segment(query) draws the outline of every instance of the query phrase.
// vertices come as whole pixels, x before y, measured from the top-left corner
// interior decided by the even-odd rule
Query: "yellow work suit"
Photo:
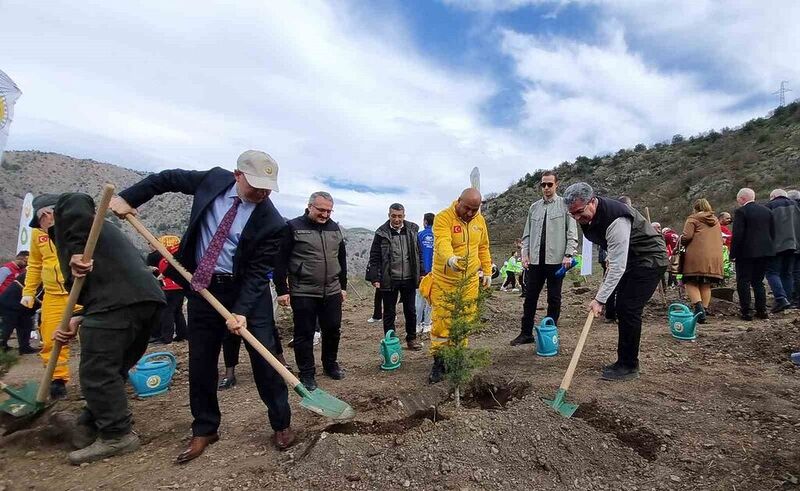
[[[436,215],[433,226],[434,244],[434,255],[432,271],[423,283],[427,287],[421,289],[432,305],[431,353],[435,353],[438,348],[448,342],[451,312],[451,307],[444,300],[444,295],[448,292],[453,291],[465,272],[453,270],[447,263],[450,257],[459,256],[466,259],[461,264],[467,266],[466,273],[467,277],[473,279],[464,293],[467,301],[477,299],[480,283],[478,272],[491,276],[491,260],[488,228],[480,211],[470,222],[463,222],[458,216],[455,209],[457,202],[453,202],[451,206]]]
[[[22,295],[34,297],[40,285],[43,285],[44,294],[42,302],[40,330],[42,345],[40,356],[46,366],[48,364],[53,347],[54,341],[52,337],[59,324],[68,300],[68,293],[60,266],[55,246],[50,239],[47,233],[39,229],[33,229],[26,278]],[[61,350],[57,364],[52,378],[68,381],[69,377],[68,361],[69,355],[69,345],[64,345]]]

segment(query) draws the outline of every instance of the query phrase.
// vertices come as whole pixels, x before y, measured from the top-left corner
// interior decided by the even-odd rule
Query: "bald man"
[[[773,244],[774,234],[774,229],[771,211],[766,207],[755,202],[755,192],[749,188],[742,188],[737,195],[737,202],[739,206],[734,213],[732,242],[730,254],[730,259],[736,262],[736,279],[742,319],[748,321],[753,320],[750,291],[752,287],[755,299],[755,316],[762,319],[768,318],[764,280],[769,258],[775,256],[775,249]]]
[[[482,199],[480,192],[474,188],[468,188],[463,191],[458,199],[435,216],[433,228],[434,240],[433,270],[419,290],[431,301],[432,311],[431,352],[435,358],[429,378],[430,384],[439,382],[444,379],[445,369],[443,360],[438,354],[438,350],[448,343],[452,308],[445,300],[447,293],[452,292],[463,277],[475,279],[469,283],[465,293],[465,301],[474,303],[477,298],[480,284],[484,287],[490,286],[492,269],[488,229],[480,210]]]

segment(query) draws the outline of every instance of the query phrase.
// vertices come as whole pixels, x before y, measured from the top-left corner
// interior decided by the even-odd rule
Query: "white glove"
[[[21,305],[27,308],[33,308],[34,304],[34,298],[31,296],[23,296],[20,301]]]
[[[448,259],[447,263],[450,268],[456,271],[464,271],[464,269],[460,264],[461,261],[463,261],[463,257],[457,256],[454,255]]]
[[[490,288],[492,284],[492,280],[491,275],[488,275],[484,274],[481,279],[483,288]]]

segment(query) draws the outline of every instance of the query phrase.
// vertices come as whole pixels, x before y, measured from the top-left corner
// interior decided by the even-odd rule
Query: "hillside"
[[[113,183],[120,191],[144,178],[148,173],[86,159],[77,159],[59,154],[34,151],[10,151],[4,153],[0,173],[0,233],[0,258],[7,258],[13,255],[16,246],[18,222],[25,193],[30,192],[36,195],[43,193],[57,193],[71,191],[84,192],[97,197],[103,182]],[[173,234],[182,235],[189,213],[192,198],[178,194],[169,194],[155,198],[140,209],[140,217],[148,228],[156,235]],[[350,271],[356,276],[361,277],[365,269],[373,232],[358,228],[344,231],[348,242],[348,262]],[[146,250],[146,243],[129,227],[121,227],[141,250]],[[123,224],[115,217],[111,217],[112,222],[119,226]]]
[[[754,119],[735,129],[726,128],[686,138],[676,134],[670,143],[664,142],[648,148],[642,143],[631,149],[621,149],[615,154],[589,158],[581,156],[572,162],[564,162],[556,167],[560,182],[559,193],[572,183],[585,180],[601,195],[616,197],[626,195],[631,197],[636,208],[643,212],[647,206],[653,220],[670,227],[681,228],[694,200],[703,197],[709,200],[716,211],[734,210],[736,192],[742,187],[751,187],[756,191],[758,201],[767,200],[770,190],[780,187],[787,189],[800,188],[800,103],[796,102],[775,110],[771,117]],[[486,203],[483,210],[490,227],[495,260],[503,261],[512,250],[514,238],[521,236],[528,207],[541,196],[538,185],[542,170],[526,175],[504,192]]]

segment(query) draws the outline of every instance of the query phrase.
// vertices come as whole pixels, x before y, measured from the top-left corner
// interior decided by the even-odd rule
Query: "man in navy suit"
[[[749,188],[742,188],[737,195],[737,203],[741,206],[734,212],[732,244],[729,257],[736,263],[736,279],[742,319],[748,321],[753,320],[750,289],[754,292],[755,312],[756,317],[763,319],[768,318],[766,299],[766,291],[763,283],[768,264],[770,258],[775,256],[774,237],[775,233],[771,210],[766,207],[755,202],[755,192]]]
[[[112,200],[111,209],[120,217],[136,213],[136,208],[158,194],[177,192],[194,196],[188,227],[175,256],[193,275],[192,285],[184,284],[188,292],[188,321],[190,404],[193,417],[192,430],[193,436],[188,446],[177,458],[177,463],[185,463],[199,456],[207,446],[217,441],[221,417],[217,397],[218,374],[217,361],[226,329],[235,334],[245,327],[274,354],[279,353],[267,273],[274,268],[281,241],[287,230],[285,221],[269,199],[271,191],[278,191],[277,179],[278,165],[267,153],[250,150],[242,153],[233,172],[217,167],[207,171],[167,170],[149,176],[122,192]],[[290,410],[286,384],[261,356],[248,345],[254,378],[261,399],[265,403],[276,446],[282,450],[293,444],[294,435],[290,428]],[[205,287],[234,315],[234,319],[226,322],[197,292]]]

